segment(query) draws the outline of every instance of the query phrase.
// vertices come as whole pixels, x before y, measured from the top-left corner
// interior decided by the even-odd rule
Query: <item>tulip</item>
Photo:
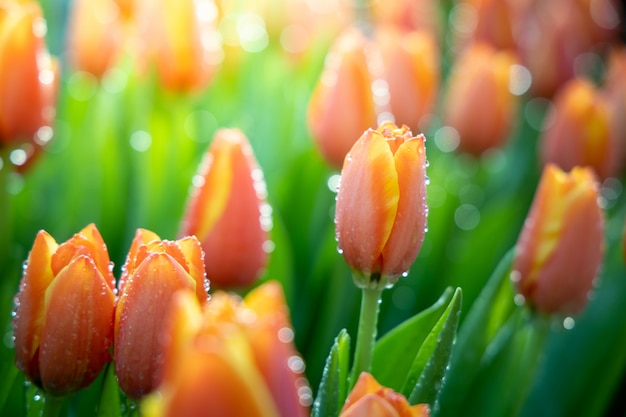
[[[195,185],[188,203],[181,230],[181,235],[196,235],[201,242],[205,253],[205,264],[206,272],[213,285],[226,288],[249,286],[259,277],[267,262],[268,231],[271,227],[271,208],[265,201],[266,191],[262,172],[255,160],[252,149],[243,133],[235,129],[222,129],[217,132],[205,158],[198,177],[200,182]]]
[[[346,400],[339,417],[426,417],[430,416],[430,410],[427,404],[410,405],[405,397],[389,388],[384,387],[379,384],[371,374],[363,372]]]
[[[36,385],[53,394],[65,395],[87,386],[96,378],[106,363],[111,359],[109,350],[113,339],[113,318],[115,301],[114,280],[106,247],[95,225],[91,224],[60,245],[46,232],[42,230],[37,235],[25,266],[19,292],[15,298],[16,308],[13,321],[16,355],[16,365]]]
[[[164,335],[165,365],[164,378],[156,393],[146,398],[142,406],[148,416],[210,415],[291,416],[308,416],[308,407],[299,403],[308,399],[301,394],[310,391],[302,374],[302,363],[293,346],[293,335],[280,285],[274,282],[268,282],[255,289],[243,300],[220,291],[214,293],[210,301],[201,307],[189,291],[181,291],[176,294]]]
[[[54,118],[54,104],[58,83],[58,66],[56,60],[52,59],[46,49],[44,40],[45,26],[41,9],[37,2],[30,1],[5,1],[0,6],[0,145],[14,144],[26,141],[36,146],[41,145],[48,139],[47,135],[41,136],[37,134],[40,128],[50,126]]]
[[[365,130],[376,125],[377,118],[372,90],[372,82],[366,52],[368,42],[363,34],[355,29],[348,29],[338,37],[326,59],[323,72],[310,100],[307,116],[309,128],[323,157],[332,167],[341,167],[345,156],[361,133]]]
[[[604,215],[598,204],[598,188],[592,169],[576,167],[567,174],[554,165],[548,164],[544,169],[537,191],[517,244],[512,274],[517,290],[532,307],[545,314],[557,314],[574,315],[582,312],[602,262],[604,244]]]
[[[441,3],[436,0],[388,0],[370,2],[372,20],[376,26],[391,25],[403,31],[411,31],[415,30],[428,32],[437,42],[442,39],[444,31],[443,19],[444,15]]]
[[[555,98],[552,110],[546,118],[550,124],[544,131],[540,140],[541,146],[541,156],[544,163],[554,163],[564,170],[569,170],[576,166],[590,166],[601,179],[617,174],[622,162],[617,138],[611,133],[611,116],[609,103],[600,90],[596,89],[589,80],[579,78],[571,80],[563,86]]]
[[[463,7],[474,13],[465,12],[464,16],[471,16],[476,22],[457,22],[469,27],[467,31],[463,31],[457,34],[464,38],[459,40],[469,42],[475,41],[487,43],[498,49],[507,49],[513,51],[516,49],[515,39],[513,35],[516,15],[524,10],[517,10],[526,8],[521,5],[525,2],[512,2],[508,0],[465,0],[458,2],[457,7]]]
[[[387,82],[389,87],[390,105],[396,123],[408,125],[412,128],[419,128],[421,120],[432,112],[439,89],[439,75],[440,71],[439,52],[434,37],[426,31],[415,31],[402,33],[392,27],[380,28],[377,32],[377,43],[380,47],[385,65],[385,71],[384,78]]]
[[[460,138],[459,150],[478,156],[488,149],[501,146],[511,132],[516,106],[515,96],[509,91],[510,69],[515,62],[512,54],[504,51],[498,52],[486,44],[478,43],[470,47],[455,63],[448,82],[448,88],[445,99],[444,118],[444,123],[454,128],[458,131]]]
[[[399,128],[391,123],[385,123],[376,130],[367,130],[351,149],[344,163],[336,207],[336,235],[344,257],[354,274],[357,285],[362,288],[383,288],[394,283],[400,275],[406,272],[417,256],[423,241],[427,217],[426,195],[426,159],[423,134],[413,137],[411,131],[405,126]]]
[[[125,263],[119,285],[119,298],[115,311],[114,336],[114,349],[115,369],[120,387],[130,398],[139,398],[151,391],[159,384],[162,374],[161,364],[162,350],[157,338],[164,324],[165,317],[170,307],[173,294],[180,289],[191,289],[200,303],[207,300],[206,278],[202,265],[203,257],[200,245],[195,237],[188,237],[175,241],[160,240],[156,234],[146,230],[138,229]]]

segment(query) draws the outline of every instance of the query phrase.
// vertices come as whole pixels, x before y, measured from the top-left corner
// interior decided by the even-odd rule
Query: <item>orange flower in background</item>
[[[588,79],[576,78],[564,85],[555,98],[554,105],[546,118],[549,124],[544,131],[540,140],[541,150],[541,156],[544,163],[554,163],[564,170],[569,170],[576,166],[590,166],[601,179],[617,174],[622,163],[618,145],[618,138],[613,136],[611,129],[611,116],[609,103],[599,90]]]
[[[189,291],[177,293],[166,330],[165,345],[165,377],[156,394],[148,397],[141,406],[148,416],[176,416],[185,415],[208,416],[218,415],[275,416],[307,416],[311,393],[303,373],[303,363],[293,347],[293,335],[280,285],[275,282],[267,282],[256,289],[243,299],[218,291],[202,308]]]
[[[213,0],[140,0],[136,6],[137,23],[139,27],[139,35],[146,52],[155,62],[160,79],[165,88],[175,91],[192,92],[200,91],[207,87],[223,58],[221,39],[216,29],[218,14],[218,10]]]
[[[473,154],[478,156],[487,149],[501,146],[511,132],[516,106],[516,97],[509,91],[510,70],[515,61],[511,53],[503,51],[497,51],[487,44],[477,43],[467,49],[463,55],[455,62],[448,83],[448,88],[445,99],[444,118],[444,123],[454,128],[458,131],[460,138],[459,150]]]
[[[49,392],[62,395],[71,393],[87,386],[94,380],[111,357],[109,350],[113,340],[113,319],[115,300],[114,288],[115,282],[110,267],[109,256],[101,236],[94,225],[90,224],[60,246],[47,232],[42,230],[38,233],[27,261],[19,292],[15,299],[16,309],[13,321],[16,355],[16,365],[34,383]]]
[[[48,53],[44,42],[45,24],[40,6],[34,1],[5,1],[0,6],[0,145],[19,144],[25,142],[32,144],[32,147],[25,148],[28,157],[33,155],[37,147],[45,144],[52,136],[48,134],[39,134],[42,128],[49,128],[53,121],[55,112],[54,108],[58,83],[58,64]]]
[[[115,311],[114,349],[115,369],[120,387],[130,398],[139,398],[153,390],[160,381],[162,374],[160,358],[163,353],[158,339],[174,293],[182,288],[192,290],[199,302],[204,302],[208,299],[206,278],[203,266],[203,256],[201,246],[195,237],[188,237],[174,241],[161,240],[156,234],[147,230],[138,229],[125,263],[119,285],[119,298]]]
[[[385,66],[384,78],[387,82],[389,87],[390,105],[396,124],[400,125],[404,124],[414,129],[419,129],[422,118],[432,113],[439,89],[440,77],[440,62],[438,46],[432,35],[424,31],[415,31],[403,33],[391,26],[377,29],[376,40],[382,54]]]
[[[353,389],[346,400],[339,417],[430,417],[430,410],[427,404],[410,405],[405,397],[389,388],[384,387],[379,384],[370,373],[362,372]]]
[[[268,257],[268,232],[271,227],[271,207],[265,202],[266,190],[263,174],[256,162],[251,146],[243,133],[236,129],[221,129],[216,133],[212,143],[208,150],[199,174],[194,181],[195,185],[188,203],[181,230],[181,235],[196,235],[201,242],[205,253],[205,265],[207,274],[213,286],[228,288],[249,286],[259,277],[266,265]]]
[[[438,41],[442,39],[444,28],[443,24],[444,18],[441,2],[434,0],[383,0],[371,2],[371,11],[372,19],[376,26],[382,26],[391,25],[403,31],[425,31]]]
[[[516,46],[514,37],[515,17],[519,18],[520,13],[523,13],[526,7],[526,2],[506,0],[464,0],[457,2],[457,7],[462,8],[463,13],[457,13],[457,19],[465,17],[465,21],[455,22],[455,27],[468,28],[461,32],[457,31],[456,35],[460,38],[459,41],[463,44],[470,42],[482,42],[487,43],[497,49],[504,49],[515,50]]]
[[[315,88],[308,108],[307,119],[310,130],[322,155],[329,164],[336,168],[341,167],[345,156],[361,133],[377,124],[377,118],[372,88],[372,79],[368,65],[368,41],[359,30],[352,28],[342,33],[335,42],[326,59],[323,72]]]
[[[518,291],[532,307],[543,313],[550,314],[578,314],[583,310],[602,262],[604,243],[604,219],[602,210],[598,204],[598,188],[592,169],[576,167],[568,174],[550,163],[545,168],[529,213],[517,243],[512,276]]]
[[[421,247],[425,231],[427,214],[426,197],[426,159],[423,134],[414,137],[406,126],[399,128],[391,123],[385,123],[376,130],[367,130],[355,144],[346,158],[342,171],[341,183],[337,198],[335,223],[337,239],[346,261],[353,271],[359,287],[382,287],[394,283],[400,275],[406,272],[414,261]]]

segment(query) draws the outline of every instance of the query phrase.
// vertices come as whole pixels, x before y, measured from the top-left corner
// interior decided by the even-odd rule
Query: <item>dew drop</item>
[[[33,400],[36,402],[40,401],[42,398],[40,394],[36,394],[33,396]]]
[[[294,355],[295,356],[292,356],[288,359],[287,364],[291,371],[298,374],[303,373],[305,369],[305,365],[303,360],[298,356]]]
[[[337,246],[337,251],[339,254],[343,254],[344,253],[343,249],[339,246]]]
[[[517,306],[521,306],[520,307],[524,305],[526,301],[525,297],[521,294],[516,294],[514,297],[514,302]]]
[[[563,328],[566,330],[570,330],[574,328],[575,326],[575,319],[571,317],[566,317],[563,321]]]
[[[409,273],[410,272],[406,271],[404,272],[400,275],[404,278],[408,277]]]

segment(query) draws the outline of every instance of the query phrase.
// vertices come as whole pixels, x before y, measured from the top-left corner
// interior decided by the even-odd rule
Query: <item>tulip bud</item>
[[[602,261],[604,245],[604,215],[598,204],[598,188],[592,169],[575,167],[569,174],[549,163],[545,168],[529,213],[516,246],[516,253],[511,276],[519,292],[530,306],[543,313],[572,315],[580,313],[583,309]]]
[[[621,157],[618,147],[617,138],[613,137],[611,130],[610,108],[606,99],[592,83],[585,79],[579,78],[571,80],[563,86],[555,98],[554,105],[546,118],[550,123],[543,133],[541,140],[541,155],[544,163],[554,163],[564,170],[569,170],[576,166],[590,166],[601,179],[617,174],[621,163]]]
[[[384,387],[379,384],[371,374],[363,371],[360,375],[353,389],[346,400],[339,417],[391,417],[395,416],[400,417],[430,417],[430,410],[427,404],[410,405],[405,397],[389,388]]]
[[[193,290],[200,303],[207,300],[206,278],[202,267],[203,257],[200,245],[195,237],[189,237],[174,241],[161,240],[153,232],[138,229],[125,263],[119,285],[119,298],[115,312],[114,345],[115,369],[120,387],[130,398],[138,398],[153,390],[160,381],[162,373],[161,365],[162,351],[158,338],[164,324],[165,317],[168,312],[173,294],[180,289]]]
[[[265,202],[266,190],[262,172],[257,164],[247,139],[241,131],[234,129],[222,129],[217,132],[205,158],[199,174],[194,181],[194,186],[181,229],[181,235],[196,235],[200,241],[205,253],[205,266],[207,274],[213,285],[228,288],[249,286],[259,277],[267,262],[268,254],[268,232],[271,227],[271,207]]]
[[[391,123],[385,123],[376,130],[367,130],[355,144],[345,159],[336,207],[336,233],[340,248],[346,261],[353,271],[357,286],[364,288],[383,288],[396,282],[399,276],[407,271],[415,259],[421,247],[425,231],[427,211],[426,198],[426,159],[423,134],[413,137],[411,131],[405,126],[399,128]]]
[[[88,386],[98,375],[110,358],[109,350],[113,339],[113,319],[115,299],[114,280],[106,247],[96,228],[92,223],[60,246],[47,232],[42,230],[38,233],[24,268],[24,274],[15,300],[16,308],[13,320],[16,354],[16,365],[33,383],[54,394],[64,395]]]
[[[39,4],[32,1],[8,1],[0,4],[0,145],[29,142],[35,147],[45,144],[51,135],[40,135],[39,129],[52,125],[53,120],[58,78],[58,63],[50,57],[46,49],[44,40],[45,32],[45,24]],[[29,149],[23,163],[34,153],[34,149]]]
[[[460,138],[459,150],[473,154],[478,156],[487,149],[501,146],[511,131],[516,105],[515,96],[509,91],[510,69],[515,62],[512,54],[504,51],[497,51],[485,44],[474,44],[456,62],[450,76],[445,100],[444,123],[454,128],[458,131]]]
[[[355,29],[350,29],[341,34],[333,46],[326,59],[323,72],[310,100],[307,116],[309,128],[324,158],[334,167],[340,167],[346,155],[360,134],[365,130],[376,125],[377,118],[372,91],[372,80],[368,66],[367,47],[368,41],[362,33]]]

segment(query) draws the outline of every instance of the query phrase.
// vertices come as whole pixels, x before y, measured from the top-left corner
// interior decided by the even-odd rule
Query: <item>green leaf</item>
[[[349,366],[350,337],[344,328],[336,338],[328,356],[316,398],[313,407],[311,417],[336,417],[340,411],[347,395],[348,374]]]
[[[120,414],[120,393],[118,384],[115,376],[113,363],[110,363],[107,368],[105,374],[101,392],[97,414],[97,417],[118,417]]]
[[[462,303],[462,289],[457,288],[446,310],[431,331],[422,345],[411,367],[402,391],[411,404],[425,403],[434,404],[436,398],[447,370],[453,343],[455,339]]]
[[[405,321],[391,330],[377,342],[374,349],[371,367],[372,374],[381,385],[400,391],[407,377],[408,372],[422,344],[443,314],[451,299],[453,292],[452,288],[447,288],[438,300],[430,307]]]
[[[458,333],[458,337],[453,349],[446,379],[432,412],[433,417],[442,416],[455,416],[461,414],[461,408],[480,368],[481,359],[490,343],[507,321],[515,307],[513,300],[512,287],[509,280],[510,270],[515,251],[511,249],[501,260],[481,293],[470,310]]]

